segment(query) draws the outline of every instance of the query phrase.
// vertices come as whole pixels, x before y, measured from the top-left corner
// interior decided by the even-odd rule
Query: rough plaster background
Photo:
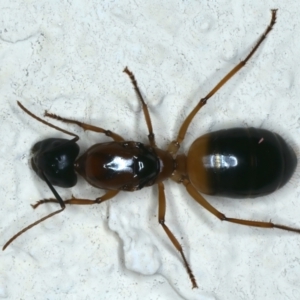
[[[176,135],[181,123],[201,96],[205,95],[240,59],[245,57],[269,22],[271,8],[278,8],[278,20],[274,30],[247,66],[218,93],[194,119],[182,149],[186,152],[193,139],[207,132],[230,126],[256,126],[280,132],[298,151],[300,128],[299,70],[300,36],[299,18],[300,4],[296,1],[185,1],[67,1],[10,1],[2,0],[0,4],[0,133],[1,144],[0,215],[1,245],[23,227],[56,209],[56,205],[45,205],[33,212],[29,204],[52,195],[45,184],[34,174],[29,165],[31,146],[41,138],[64,135],[38,123],[23,113],[15,104],[18,99],[31,111],[41,116],[44,110],[104,127],[117,132],[130,140],[147,142],[147,130],[141,109],[129,80],[122,71],[126,65],[133,71],[149,106],[158,145],[165,148]],[[199,285],[199,289],[193,290],[179,255],[170,243],[157,221],[157,191],[155,187],[132,193],[121,193],[114,199],[100,206],[83,207],[79,206],[68,207],[63,213],[41,224],[20,237],[4,252],[0,252],[0,298],[7,299],[263,299],[300,299],[300,236],[275,230],[263,230],[222,223],[203,209],[179,186],[172,182],[166,182],[167,208],[166,222],[182,243]],[[261,220],[267,220],[300,227],[299,170],[291,182],[281,190],[267,197],[251,200],[236,200],[207,197],[211,203],[228,216]],[[58,189],[62,197],[67,198],[72,194],[93,199],[103,193],[80,180],[78,185],[70,190]],[[105,136],[84,132],[75,126],[62,126],[79,134],[82,152],[94,143],[109,140]]]

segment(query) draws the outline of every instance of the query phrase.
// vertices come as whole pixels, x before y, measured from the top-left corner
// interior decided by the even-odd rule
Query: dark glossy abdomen
[[[208,194],[221,195],[235,198],[256,197],[268,194],[273,192],[285,184],[291,177],[297,165],[297,158],[295,153],[291,147],[277,134],[264,129],[250,128],[235,128],[231,129],[218,131],[207,134],[197,139],[190,148],[187,159],[187,170],[190,181],[200,192]]]

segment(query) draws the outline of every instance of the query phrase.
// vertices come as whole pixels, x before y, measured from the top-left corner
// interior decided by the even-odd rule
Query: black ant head
[[[79,147],[75,141],[71,140],[56,138],[49,138],[35,144],[32,149],[33,156],[31,160],[32,167],[39,177],[43,180],[45,180],[45,176],[52,185],[67,188],[74,186],[77,182],[77,176],[74,169],[74,163],[79,153]]]

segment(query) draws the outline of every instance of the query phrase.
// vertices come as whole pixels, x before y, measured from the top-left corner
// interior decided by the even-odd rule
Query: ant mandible
[[[281,187],[288,181],[294,172],[297,165],[297,158],[294,151],[278,134],[260,128],[235,128],[213,132],[200,137],[194,141],[189,150],[187,155],[177,153],[192,120],[197,113],[215,93],[247,63],[272,29],[276,21],[277,10],[273,9],[270,23],[248,56],[237,65],[203,98],[198,103],[182,124],[177,139],[170,144],[167,150],[162,150],[157,147],[148,108],[141,94],[136,80],[132,72],[127,67],[123,70],[130,78],[142,107],[149,133],[149,145],[126,140],[118,134],[105,129],[45,112],[45,116],[67,123],[75,124],[84,129],[104,134],[114,141],[92,145],[81,157],[77,158],[79,153],[78,136],[52,124],[36,116],[18,102],[19,107],[31,117],[44,124],[73,137],[71,140],[56,138],[51,138],[38,142],[33,146],[31,164],[34,170],[41,179],[45,181],[55,197],[39,201],[31,207],[36,208],[42,204],[51,202],[59,203],[61,208],[33,223],[16,234],[3,246],[3,250],[19,236],[31,228],[64,210],[66,204],[81,205],[99,204],[114,197],[121,191],[133,191],[157,184],[158,188],[158,221],[175,247],[180,253],[193,287],[197,287],[196,280],[184,254],[182,247],[179,242],[165,222],[166,204],[163,181],[169,178],[176,182],[184,185],[187,191],[197,202],[220,220],[243,225],[264,228],[275,228],[300,233],[300,229],[262,221],[255,221],[233,218],[229,218],[208,203],[200,193],[226,196],[236,198],[257,197],[269,194]],[[89,183],[94,187],[107,190],[106,194],[94,200],[73,198],[63,200],[53,186],[68,188],[74,186],[77,182],[77,172]]]

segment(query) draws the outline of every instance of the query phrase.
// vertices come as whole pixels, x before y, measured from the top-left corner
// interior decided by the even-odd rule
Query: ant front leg
[[[83,199],[75,198],[72,194],[72,198],[71,199],[63,200],[64,204],[79,205],[87,205],[100,204],[107,200],[108,200],[116,196],[119,192],[118,190],[111,190],[107,192],[103,195],[104,196],[99,197],[94,200],[87,199]],[[49,198],[51,199],[46,199],[40,200],[35,204],[31,204],[31,205],[35,210],[39,205],[43,204],[48,203],[56,203],[60,202],[58,200],[54,198]]]
[[[207,201],[193,186],[186,178],[182,183],[184,184],[189,194],[203,207],[219,219],[219,220],[246,226],[265,228],[278,228],[278,229],[300,233],[300,229],[294,228],[295,227],[290,227],[285,225],[275,224],[271,222],[257,221],[248,220],[233,218],[229,218],[224,214],[219,211],[209,203]]]
[[[52,185],[44,174],[43,172],[42,174],[43,178],[54,195],[56,199],[55,198],[55,202],[60,204],[61,207],[62,208],[49,214],[33,223],[23,229],[16,234],[6,242],[2,249],[4,251],[7,247],[9,245],[18,237],[33,227],[46,220],[61,212],[65,209],[65,203]]]
[[[62,199],[55,189],[49,181],[46,176],[43,176],[45,181],[51,190],[55,197],[55,198],[41,200],[36,203],[36,204],[31,206],[35,209],[40,205],[46,203],[59,203],[61,207],[60,209],[51,213],[31,224],[26,227],[20,231],[11,238],[6,242],[2,249],[4,251],[14,240],[27,231],[42,222],[48,219],[61,212],[65,209],[65,205],[67,204],[80,205],[88,205],[99,204],[114,197],[118,194],[119,190],[111,190],[107,192],[101,197],[94,199],[96,200],[84,199],[78,199],[74,197],[70,199],[63,201]]]
[[[78,121],[66,118],[61,117],[57,115],[45,111],[44,116],[49,117],[53,119],[55,119],[65,123],[74,124],[82,128],[86,131],[87,130],[105,134],[106,136],[111,137],[114,141],[119,142],[125,141],[124,138],[117,134],[109,130],[106,130],[100,127],[98,127],[88,124]]]
[[[198,288],[196,280],[184,254],[182,247],[175,236],[174,235],[165,223],[166,203],[163,183],[158,183],[159,195],[159,200],[158,198],[159,204],[158,221],[159,223],[163,228],[165,232],[175,247],[180,253],[184,262],[186,269],[192,283],[192,288]]]
[[[200,99],[196,106],[187,117],[180,128],[178,135],[176,140],[171,143],[168,148],[168,152],[175,156],[179,149],[180,145],[184,139],[188,128],[190,124],[194,117],[198,112],[216,92],[234,76],[238,72],[243,68],[256,51],[272,29],[275,23],[276,23],[276,19],[277,9],[272,9],[271,12],[272,13],[270,22],[266,29],[254,47],[245,59],[243,60],[237,65],[217,84],[204,98]]]
[[[144,116],[145,118],[149,133],[148,137],[150,144],[152,147],[156,147],[155,138],[155,136],[153,132],[153,129],[151,120],[147,105],[144,100],[140,91],[136,80],[134,74],[127,68],[129,67],[124,67],[126,68],[122,71],[125,73],[129,76],[132,83],[134,87],[135,91],[137,95],[142,104]]]

